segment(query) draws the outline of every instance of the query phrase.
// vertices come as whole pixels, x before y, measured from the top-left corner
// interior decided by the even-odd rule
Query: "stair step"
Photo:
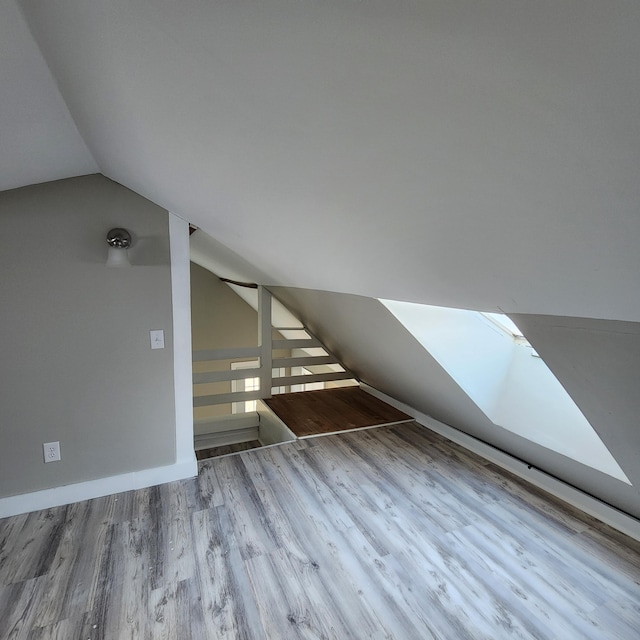
[[[230,414],[207,418],[196,419],[194,422],[194,436],[224,432],[230,430],[234,430],[246,428],[258,427],[260,420],[258,412],[245,412],[247,413]]]
[[[255,427],[250,427],[234,429],[229,429],[222,431],[197,435],[194,438],[194,447],[196,451],[208,448],[219,446],[228,445],[255,440],[259,440],[259,429],[256,425]]]

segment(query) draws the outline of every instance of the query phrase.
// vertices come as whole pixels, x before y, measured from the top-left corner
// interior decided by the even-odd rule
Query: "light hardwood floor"
[[[112,639],[331,638],[461,639],[465,638],[638,639],[640,626],[640,545],[560,503],[420,426],[411,423],[296,442],[202,462],[199,478],[0,520],[0,638]]]

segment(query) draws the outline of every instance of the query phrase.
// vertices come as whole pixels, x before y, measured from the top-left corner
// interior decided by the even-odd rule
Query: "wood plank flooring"
[[[228,445],[222,445],[205,449],[196,450],[196,457],[199,461],[230,454],[257,448],[262,446],[262,443],[258,440],[252,440],[250,441],[236,443]]]
[[[431,432],[413,423],[299,441],[202,462],[200,477],[0,520],[0,636],[3,640],[246,639],[487,639],[637,639],[640,626],[640,545]]]
[[[350,387],[275,395],[265,401],[271,409],[289,428],[299,438],[331,433],[411,420],[411,417],[357,387]]]

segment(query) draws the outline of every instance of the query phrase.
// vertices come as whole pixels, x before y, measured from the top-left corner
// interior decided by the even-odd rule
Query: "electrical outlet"
[[[60,443],[58,442],[50,442],[48,443],[43,443],[44,462],[47,463],[61,460]]]

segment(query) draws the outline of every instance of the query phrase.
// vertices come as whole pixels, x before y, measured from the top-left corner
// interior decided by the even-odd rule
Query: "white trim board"
[[[46,509],[104,496],[166,483],[191,477],[197,474],[197,462],[188,461],[166,466],[131,472],[114,476],[72,484],[4,498],[0,499],[0,518]]]
[[[297,437],[293,433],[287,426],[270,408],[263,400],[257,400],[256,407],[260,418],[259,431],[260,436],[259,440],[267,446],[297,441]]]
[[[190,289],[190,258],[189,227],[188,223],[175,214],[168,213],[170,249],[173,325],[175,420],[175,437],[176,461],[178,465],[185,464],[185,470],[190,465],[190,471],[185,474],[184,478],[196,476],[198,471],[193,445],[194,430],[192,400],[193,393],[192,378],[191,314]]]
[[[359,431],[392,426],[399,424],[402,424],[416,421],[412,418],[410,419],[402,420],[360,427],[338,430],[335,431],[308,435],[297,437],[298,440],[302,440],[327,436],[348,433]]]
[[[590,495],[585,493],[542,471],[533,467],[522,461],[450,426],[436,420],[368,385],[360,383],[363,390],[412,416],[420,425],[437,433],[526,480],[537,487],[609,525],[640,542],[640,521]]]
[[[233,429],[228,429],[218,432],[213,432],[196,436],[194,443],[194,448],[198,451],[215,447],[224,446],[257,440],[259,440],[259,427],[257,425],[252,427]]]

